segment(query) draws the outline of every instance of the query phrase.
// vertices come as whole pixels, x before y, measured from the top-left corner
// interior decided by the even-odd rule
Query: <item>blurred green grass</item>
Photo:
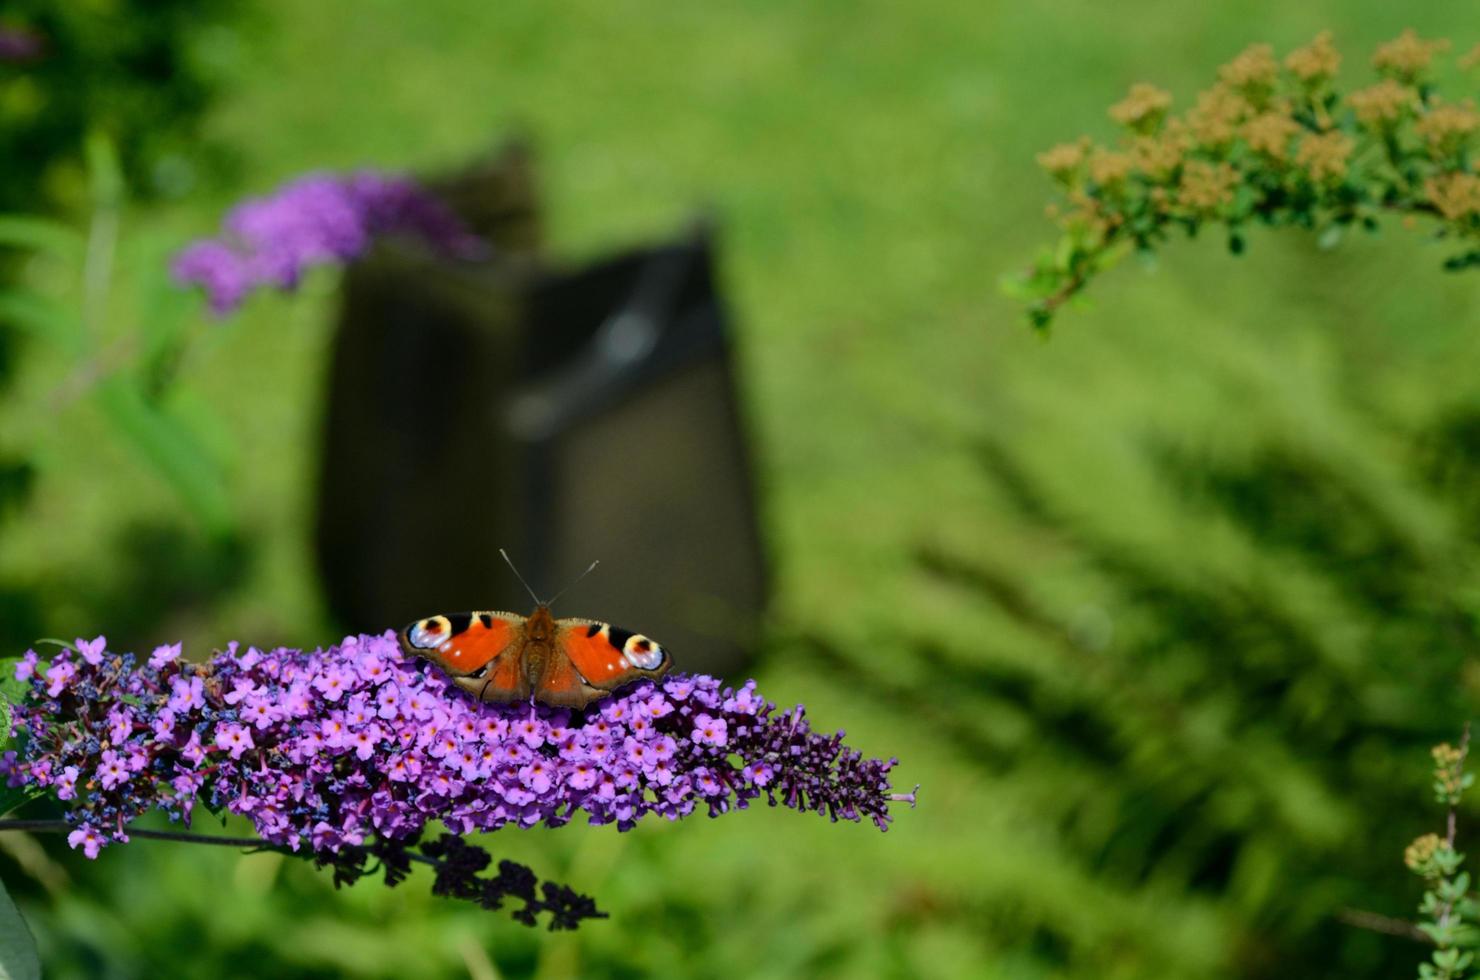
[[[1275,433],[1335,460],[1401,517],[1412,539],[1438,547],[1453,528],[1413,499],[1391,459],[1398,426],[1476,396],[1474,282],[1438,271],[1439,253],[1400,228],[1320,254],[1308,237],[1258,234],[1237,262],[1212,240],[1172,248],[1156,273],[1123,268],[1094,287],[1094,308],[1069,311],[1045,344],[995,288],[1050,232],[1034,152],[1083,132],[1108,133],[1104,108],[1138,79],[1166,85],[1183,105],[1219,64],[1256,40],[1287,49],[1331,27],[1356,78],[1371,47],[1407,26],[1473,43],[1471,8],[1455,2],[1405,9],[1376,2],[1199,6],[1165,3],[709,5],[393,3],[262,4],[233,54],[242,80],[209,121],[210,135],[239,148],[245,183],[130,217],[138,233],[166,241],[209,231],[232,199],[306,170],[370,165],[440,171],[515,131],[532,135],[539,154],[553,250],[571,261],[675,228],[701,205],[720,217],[724,281],[737,307],[743,379],[776,571],[775,637],[756,673],[771,699],[806,702],[818,727],[846,727],[858,748],[900,758],[899,781],[923,783],[922,802],[886,835],[765,808],[671,827],[500,835],[496,850],[596,895],[613,920],[554,937],[429,898],[420,877],[393,893],[368,883],[334,896],[325,878],[291,862],[135,845],[106,852],[98,867],[69,860],[71,890],[27,907],[59,976],[254,976],[247,954],[315,975],[461,975],[481,949],[504,975],[1139,977],[1281,975],[1248,949],[1245,915],[1281,884],[1279,867],[1249,865],[1233,895],[1187,890],[1174,872],[1127,885],[1069,854],[1057,816],[1081,771],[1032,747],[1034,705],[998,697],[973,723],[1006,756],[984,760],[927,714],[863,690],[853,671],[815,657],[797,635],[820,635],[887,678],[952,699],[957,679],[910,659],[913,637],[943,643],[959,661],[1052,674],[1065,670],[1019,622],[915,566],[921,546],[944,548],[1004,568],[1063,620],[1086,630],[1118,610],[1072,547],[1032,528],[979,466],[982,445],[1005,445],[1058,508],[1195,579],[1278,574],[1238,531],[1182,505],[1155,474],[1148,442],[1233,458]],[[202,652],[231,639],[302,645],[333,640],[313,581],[308,529],[331,288],[320,278],[295,299],[266,298],[212,333],[195,360],[193,390],[207,393],[254,548],[241,588],[157,627]],[[169,555],[113,546],[130,522],[173,520],[174,501],[82,410],[18,420],[58,384],[57,367],[40,357],[0,415],[0,425],[44,426],[49,438],[32,507],[0,540],[0,571],[77,588],[81,599]],[[1315,838],[1340,838],[1351,808],[1291,776],[1279,799]],[[1313,609],[1334,650],[1360,650],[1315,587],[1288,600]],[[1368,847],[1393,859],[1428,818],[1416,788],[1411,819]],[[1093,786],[1073,787],[1082,818],[1116,827],[1115,811],[1096,812]],[[1267,759],[1249,745],[1251,772]]]

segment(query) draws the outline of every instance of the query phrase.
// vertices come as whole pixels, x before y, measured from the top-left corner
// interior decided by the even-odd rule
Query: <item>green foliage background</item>
[[[1403,845],[1430,826],[1426,745],[1454,734],[1477,700],[1480,426],[1475,279],[1446,275],[1417,231],[1320,250],[1300,234],[1255,234],[1238,261],[1213,239],[1172,250],[1155,273],[1122,272],[1097,284],[1097,308],[1069,311],[1045,344],[995,288],[1049,232],[1034,152],[1083,132],[1110,133],[1103,109],[1134,80],[1153,80],[1185,98],[1250,41],[1290,48],[1329,26],[1355,74],[1374,45],[1408,26],[1471,46],[1480,26],[1468,5],[1087,2],[753,5],[268,2],[250,8],[234,82],[207,117],[202,138],[235,149],[241,183],[128,213],[127,234],[158,247],[209,230],[232,199],[308,169],[374,165],[439,170],[520,129],[538,141],[554,248],[573,259],[674,228],[703,202],[718,210],[777,580],[775,617],[756,670],[763,689],[873,754],[900,756],[899,778],[925,788],[888,834],[765,809],[673,826],[500,834],[498,851],[597,896],[614,918],[556,937],[428,897],[421,877],[392,892],[369,882],[341,894],[301,862],[139,842],[85,863],[55,845],[11,844],[0,871],[37,933],[49,976],[909,976],[1032,978],[1390,976],[1411,972],[1418,949],[1338,923],[1342,907],[1409,915],[1418,891],[1399,864]],[[71,367],[37,347],[0,405],[0,442],[31,448],[33,492],[0,537],[0,579],[39,597],[26,626],[44,634],[183,639],[199,654],[231,638],[302,645],[334,639],[314,584],[307,534],[332,281],[318,277],[298,299],[267,298],[196,344],[175,406],[229,477],[244,532],[238,543],[203,537],[172,495],[82,404],[51,400]]]

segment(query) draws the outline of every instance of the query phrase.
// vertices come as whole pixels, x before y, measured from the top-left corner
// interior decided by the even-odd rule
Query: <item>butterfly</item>
[[[535,597],[536,607],[528,617],[506,612],[471,612],[431,616],[411,623],[398,633],[402,650],[411,655],[425,658],[447,673],[458,687],[482,701],[508,703],[532,700],[548,705],[581,708],[636,680],[660,678],[672,667],[668,651],[650,638],[593,619],[552,617],[549,603]]]

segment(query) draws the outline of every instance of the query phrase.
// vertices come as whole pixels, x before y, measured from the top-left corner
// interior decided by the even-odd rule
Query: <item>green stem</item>
[[[119,223],[118,205],[114,200],[98,201],[95,206],[90,224],[84,263],[83,323],[95,349],[103,332],[106,316]]]
[[[256,851],[268,851],[303,857],[313,857],[312,851],[296,851],[285,845],[270,843],[259,838],[204,835],[173,831],[163,831],[129,827],[124,830],[132,838],[147,839],[248,849]],[[77,828],[63,820],[29,819],[0,819],[0,832],[11,831],[22,831],[36,833],[67,833]],[[405,854],[410,860],[436,867],[439,861],[408,849]]]
[[[243,848],[280,851],[284,853],[294,853],[288,847],[267,842],[258,838],[213,836],[171,831],[161,831],[138,828],[126,828],[126,832],[130,837]],[[65,833],[76,829],[75,825],[62,820],[26,819],[0,819],[0,831],[23,831],[37,833]]]
[[[1412,922],[1357,908],[1347,907],[1338,911],[1337,919],[1345,924],[1371,931],[1408,939],[1428,945],[1433,945],[1433,940]]]

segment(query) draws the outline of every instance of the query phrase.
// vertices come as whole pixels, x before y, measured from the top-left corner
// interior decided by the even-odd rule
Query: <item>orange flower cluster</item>
[[[1339,181],[1347,175],[1348,161],[1355,146],[1355,141],[1344,133],[1333,131],[1306,135],[1302,140],[1296,155],[1296,165],[1304,169],[1313,181],[1320,183]]]
[[[1242,125],[1241,135],[1252,150],[1276,160],[1284,160],[1291,141],[1303,128],[1286,113],[1272,111],[1259,114]]]
[[[1436,791],[1448,801],[1451,806],[1458,804],[1460,794],[1470,785],[1463,767],[1468,751],[1468,731],[1458,747],[1447,742],[1434,746],[1431,752],[1435,764],[1434,775]]]
[[[1154,250],[1176,226],[1191,232],[1210,220],[1227,226],[1233,250],[1242,249],[1241,225],[1250,222],[1308,227],[1375,226],[1381,213],[1435,216],[1471,250],[1449,261],[1451,268],[1480,264],[1480,112],[1471,101],[1444,101],[1430,76],[1436,57],[1451,46],[1445,39],[1426,39],[1409,30],[1377,48],[1370,62],[1379,78],[1343,97],[1334,84],[1343,59],[1328,30],[1280,59],[1269,44],[1253,44],[1217,70],[1215,83],[1195,95],[1186,111],[1172,113],[1172,94],[1148,82],[1137,82],[1108,112],[1123,131],[1118,141],[1100,145],[1087,136],[1040,153],[1037,162],[1063,186],[1067,200],[1052,212],[1065,237],[1023,280],[1035,323],[1046,323],[1057,307],[1126,249]],[[1480,68],[1479,45],[1461,61]]]
[[[1418,94],[1415,90],[1392,79],[1384,79],[1376,84],[1352,93],[1347,99],[1358,119],[1364,126],[1379,129],[1395,124],[1419,104]]]
[[[1311,43],[1290,53],[1285,60],[1285,67],[1297,78],[1305,84],[1317,84],[1334,78],[1341,64],[1341,56],[1334,45],[1332,32],[1323,30]]]
[[[1425,185],[1425,195],[1444,218],[1455,222],[1480,217],[1480,174],[1452,172],[1438,175],[1429,179]]]
[[[1406,847],[1404,857],[1404,863],[1411,871],[1420,872],[1429,866],[1434,856],[1443,846],[1443,839],[1436,834],[1430,833],[1420,836]]]
[[[1132,86],[1126,98],[1110,108],[1109,113],[1114,121],[1133,128],[1152,127],[1161,121],[1171,104],[1171,94],[1147,83],[1138,83]]]
[[[1190,212],[1198,214],[1210,214],[1232,201],[1233,189],[1239,183],[1240,175],[1238,170],[1228,162],[1216,163],[1199,159],[1189,160],[1183,168],[1177,194],[1177,202]]]
[[[1415,124],[1415,132],[1427,142],[1432,157],[1441,158],[1458,153],[1463,149],[1473,134],[1480,129],[1480,113],[1476,112],[1473,102],[1468,100],[1458,104],[1445,103],[1436,98],[1426,112]]]
[[[1218,70],[1219,80],[1235,89],[1255,92],[1271,88],[1278,79],[1279,65],[1274,57],[1272,45],[1255,43]]]
[[[1395,39],[1380,46],[1374,54],[1372,64],[1378,71],[1409,83],[1416,81],[1430,66],[1434,56],[1448,48],[1451,42],[1445,40],[1426,40],[1419,38],[1412,29],[1407,29]]]

